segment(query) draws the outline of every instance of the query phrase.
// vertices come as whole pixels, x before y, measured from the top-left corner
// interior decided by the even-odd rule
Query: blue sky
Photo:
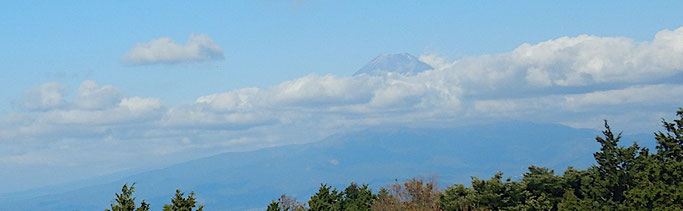
[[[214,2],[161,1],[100,3],[93,1],[45,2],[4,2],[0,10],[0,84],[0,141],[7,143],[0,151],[0,165],[13,190],[138,168],[163,165],[215,153],[313,141],[334,133],[381,125],[401,124],[428,125],[458,125],[512,120],[559,124],[583,128],[599,128],[603,119],[608,119],[627,132],[653,132],[662,116],[668,118],[681,105],[683,58],[683,2],[677,1],[648,3],[611,1],[560,2],[538,1],[510,2],[406,1],[244,1]],[[435,69],[415,76],[351,77],[354,72],[378,55],[405,52],[415,55]],[[49,181],[40,176],[47,172],[54,173]]]

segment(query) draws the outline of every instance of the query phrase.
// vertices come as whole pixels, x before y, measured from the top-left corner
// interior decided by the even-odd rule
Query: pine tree
[[[638,161],[641,149],[636,143],[629,147],[617,146],[621,137],[621,133],[614,135],[606,121],[605,122],[605,129],[603,133],[606,138],[598,137],[595,138],[601,145],[601,151],[594,153],[594,156],[598,165],[594,167],[593,172],[595,172],[596,180],[595,187],[591,192],[597,200],[602,203],[615,206],[623,204],[625,200],[625,192],[636,185],[633,176],[637,168],[636,162]]]
[[[129,188],[126,183],[123,185],[121,194],[115,193],[116,198],[114,203],[113,201],[111,205],[111,209],[104,209],[107,211],[148,211],[151,205],[142,200],[140,207],[136,208],[135,199],[132,195],[134,193],[135,187],[134,188],[135,182]]]
[[[338,193],[337,189],[332,187],[325,184],[321,184],[318,192],[311,197],[308,203],[310,210],[315,211],[341,210],[342,193]]]
[[[344,210],[367,211],[371,210],[372,203],[376,200],[377,196],[372,193],[367,184],[360,186],[355,183],[351,183],[342,193],[343,197],[341,203],[341,209]]]
[[[197,207],[196,203],[196,198],[194,197],[195,193],[194,192],[190,192],[190,194],[188,194],[187,198],[184,197],[184,193],[180,192],[177,188],[174,198],[171,199],[172,204],[165,204],[163,208],[163,211],[191,211],[194,209],[193,208]],[[202,211],[204,206],[200,205],[197,210],[198,211]]]
[[[280,205],[279,202],[273,201],[268,205],[267,210],[268,211],[281,211]]]
[[[460,211],[473,210],[477,208],[478,206],[475,200],[475,193],[473,189],[465,186],[461,184],[455,184],[455,185],[448,187],[443,193],[440,198],[440,203],[443,210],[454,211]]]
[[[650,155],[646,152],[642,153],[638,167],[638,171],[634,176],[637,181],[637,185],[626,193],[628,198],[628,204],[633,207],[640,209],[647,209],[651,210],[662,209],[683,209],[683,108],[679,108],[676,115],[680,118],[672,122],[662,121],[665,132],[661,132],[655,133],[656,145],[657,153]]]

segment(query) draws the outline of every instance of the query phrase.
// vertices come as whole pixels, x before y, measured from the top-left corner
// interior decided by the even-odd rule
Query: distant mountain
[[[514,122],[496,124],[454,128],[377,128],[331,136],[322,141],[308,144],[283,146],[247,152],[225,153],[131,176],[114,182],[86,187],[76,190],[42,195],[44,191],[31,197],[24,194],[22,198],[0,197],[0,210],[102,210],[106,208],[124,183],[137,182],[135,195],[139,201],[145,199],[152,204],[153,210],[160,210],[164,203],[168,203],[176,188],[186,191],[195,191],[201,203],[209,210],[231,210],[264,209],[270,201],[285,193],[306,201],[322,182],[341,188],[353,181],[370,184],[375,191],[382,186],[416,176],[436,176],[442,186],[458,183],[469,184],[471,175],[487,179],[500,170],[507,176],[519,177],[529,165],[549,167],[560,173],[569,165],[584,169],[593,163],[592,153],[600,149],[594,139],[597,131],[555,125]]]
[[[401,53],[399,54],[389,54],[381,55],[375,58],[355,73],[354,72],[354,76],[363,74],[372,75],[385,75],[389,73],[402,74],[407,75],[411,75],[419,73],[433,68],[427,64],[421,61],[416,57],[410,54],[406,53]]]

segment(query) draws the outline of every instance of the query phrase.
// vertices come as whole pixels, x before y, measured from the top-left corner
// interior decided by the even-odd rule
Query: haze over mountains
[[[469,183],[470,176],[487,178],[500,171],[513,178],[521,175],[530,164],[556,169],[560,173],[568,166],[584,168],[592,164],[592,153],[599,149],[593,138],[599,133],[592,130],[570,128],[565,126],[537,124],[520,122],[499,123],[499,124],[458,127],[413,128],[409,127],[373,128],[361,131],[334,135],[315,143],[268,148],[249,152],[224,153],[130,176],[105,184],[80,187],[66,191],[53,190],[42,196],[32,195],[30,191],[19,198],[11,198],[12,194],[3,195],[0,199],[3,210],[22,208],[30,210],[100,210],[107,206],[124,183],[136,183],[136,195],[139,201],[144,199],[152,203],[153,210],[159,210],[163,204],[167,203],[176,188],[186,191],[196,191],[199,201],[210,210],[235,210],[264,208],[269,201],[285,193],[305,200],[313,193],[320,183],[327,183],[341,188],[351,182],[368,183],[375,191],[383,185],[417,176],[435,176],[442,186],[458,183]]]

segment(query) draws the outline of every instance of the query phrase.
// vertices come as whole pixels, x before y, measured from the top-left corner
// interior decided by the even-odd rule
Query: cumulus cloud
[[[75,100],[74,104],[80,108],[87,109],[102,109],[109,108],[116,105],[121,99],[122,95],[118,89],[111,85],[99,86],[95,81],[89,80],[85,80],[81,85],[78,90],[78,94]]]
[[[290,112],[307,112],[357,114],[370,114],[380,112],[395,112],[408,110],[412,112],[433,111],[435,107],[444,108],[439,110],[456,110],[459,102],[457,95],[461,92],[457,86],[443,86],[442,80],[430,81],[433,76],[428,74],[416,77],[397,75],[383,77],[361,76],[347,77],[309,75],[301,78],[284,82],[276,86],[264,89],[254,88],[241,89],[224,93],[215,94],[199,97],[195,103],[207,105],[216,110],[233,111],[266,110],[273,112],[283,111]]]
[[[589,35],[582,35],[575,37],[564,37],[535,44],[522,44],[511,52],[499,54],[464,58],[446,65],[436,65],[460,80],[467,92],[474,95],[502,90],[532,90],[540,88],[575,87],[623,83],[636,84],[666,78],[683,72],[683,27],[672,31],[664,30],[657,33],[652,41],[637,43],[630,39],[621,37],[601,37]]]
[[[64,84],[52,83],[47,83],[27,91],[23,99],[22,108],[29,109],[28,112],[13,113],[0,118],[0,141],[8,140],[14,138],[35,139],[62,137],[79,137],[83,134],[90,135],[114,130],[118,127],[128,127],[135,124],[155,122],[164,114],[165,109],[160,100],[155,98],[126,97],[115,87],[111,85],[100,86],[94,81],[86,80],[79,86],[77,96],[71,101],[63,97],[67,88]]]
[[[658,84],[661,80],[682,74],[683,68],[683,27],[673,31],[664,30],[656,34],[653,40],[648,42],[638,42],[622,37],[601,37],[589,35],[580,35],[576,37],[563,37],[535,44],[523,44],[508,53],[470,57],[449,61],[434,55],[421,55],[420,60],[431,65],[436,69],[411,76],[396,75],[343,77],[310,75],[285,82],[270,88],[247,88],[199,97],[195,103],[208,106],[217,112],[244,112],[267,111],[276,118],[291,120],[297,114],[304,118],[338,115],[339,122],[348,122],[350,117],[359,125],[418,121],[442,118],[457,121],[468,121],[473,118],[484,117],[512,118],[553,122],[563,122],[551,120],[551,115],[558,119],[567,118],[570,113],[594,114],[602,109],[618,107],[623,110],[637,110],[639,106],[656,106],[660,113],[662,108],[674,109],[681,87],[677,84]]]
[[[65,103],[64,98],[66,86],[62,84],[58,83],[46,83],[36,87],[35,87],[25,92],[20,105],[23,108],[29,110],[43,110],[55,108],[62,106]]]
[[[216,60],[221,60],[224,58],[222,48],[214,43],[212,39],[203,34],[191,34],[188,39],[187,43],[183,44],[176,43],[172,38],[164,37],[154,39],[148,42],[136,44],[122,57],[121,62],[125,64],[132,65],[168,64],[174,64],[192,62],[198,62]]]

